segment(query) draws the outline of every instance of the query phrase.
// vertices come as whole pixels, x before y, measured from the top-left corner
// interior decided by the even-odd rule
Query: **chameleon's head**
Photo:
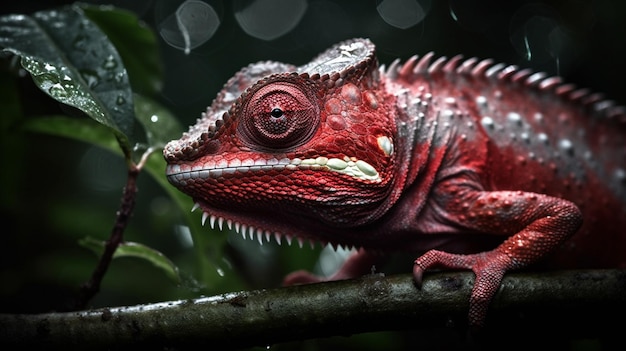
[[[291,230],[292,226],[314,230],[316,226],[342,228],[364,224],[381,216],[394,200],[390,193],[394,178],[392,171],[395,160],[394,144],[396,136],[395,113],[382,91],[373,45],[369,41],[360,39],[339,44],[320,55],[309,64],[299,67],[273,62],[258,63],[244,68],[229,81],[202,118],[179,140],[170,142],[164,149],[168,180],[182,191],[188,194],[209,214],[270,232]]]

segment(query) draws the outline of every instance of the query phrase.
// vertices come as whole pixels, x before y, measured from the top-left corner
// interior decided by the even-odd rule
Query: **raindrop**
[[[126,99],[121,95],[119,95],[116,100],[116,104],[118,105],[122,105],[126,103]]]
[[[527,35],[525,35],[524,38],[524,47],[527,53],[526,55],[526,59],[527,61],[531,61],[532,59],[532,51],[531,51]]]
[[[71,95],[70,94],[60,83],[54,83],[56,84],[52,84],[48,89],[48,92],[52,97],[57,98],[65,98]]]
[[[288,33],[296,27],[303,17],[307,9],[308,4],[306,0],[253,0],[249,1],[243,0],[237,0],[234,2],[235,14],[235,18],[243,30],[249,35],[256,38],[268,41],[273,40]]]
[[[619,183],[626,185],[626,170],[621,168],[619,168],[615,170],[614,174]]]
[[[100,83],[100,80],[98,76],[97,72],[96,72],[92,70],[84,69],[79,71],[81,76],[85,81],[88,86],[93,89],[95,87]]]
[[[462,28],[468,31],[475,32],[486,32],[491,28],[500,20],[501,14],[494,5],[489,2],[460,0],[449,0],[449,12],[452,19]]]
[[[126,73],[123,71],[116,73],[114,77],[113,76],[115,83],[120,84],[125,83]]]
[[[114,55],[109,55],[105,60],[103,64],[102,63],[102,67],[108,70],[112,70],[116,68],[119,65],[113,56]]]
[[[179,5],[176,11],[159,24],[159,32],[162,38],[170,45],[178,49],[182,49],[187,55],[193,49],[207,42],[214,34],[217,30],[220,24],[220,20],[216,12],[212,6],[204,2],[197,0],[188,0]]]
[[[455,9],[451,6],[449,11],[450,13],[450,15],[455,22],[458,21],[458,17],[454,10]]]
[[[537,64],[551,62],[555,64],[555,69],[560,71],[560,58],[566,50],[571,47],[572,41],[560,24],[557,13],[550,7],[543,5],[526,5],[518,10],[511,20],[511,25],[510,40],[518,54],[526,60]]]
[[[376,7],[377,11],[381,17],[387,24],[400,29],[407,29],[416,25],[422,21],[426,16],[431,6],[431,0],[382,0]]]
[[[83,34],[79,34],[72,42],[72,47],[76,50],[81,52],[85,52],[86,51],[86,47],[88,43],[89,37]]]
[[[157,115],[153,115],[150,117],[150,121],[154,123],[157,123],[159,121],[159,117]]]

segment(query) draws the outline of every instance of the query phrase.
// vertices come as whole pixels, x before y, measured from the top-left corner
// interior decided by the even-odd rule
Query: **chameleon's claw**
[[[413,275],[415,284],[418,289],[421,289],[423,280],[423,274],[425,270],[423,267],[422,268],[420,264],[417,259],[414,264],[413,271]]]

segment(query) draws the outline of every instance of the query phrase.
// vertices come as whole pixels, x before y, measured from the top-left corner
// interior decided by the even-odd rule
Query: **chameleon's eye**
[[[278,107],[273,109],[272,109],[271,113],[270,113],[272,117],[276,118],[280,118],[284,116],[284,112],[279,108]]]
[[[243,141],[251,147],[274,150],[284,150],[299,146],[309,141],[319,126],[320,121],[319,112],[317,106],[307,94],[294,84],[283,82],[274,82],[259,89],[250,96],[243,109],[242,119],[238,128],[239,134]]]

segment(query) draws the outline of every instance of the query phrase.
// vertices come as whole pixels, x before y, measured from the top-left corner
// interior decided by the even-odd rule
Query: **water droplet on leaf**
[[[57,98],[65,98],[69,96],[70,94],[60,83],[57,83],[53,84],[48,88],[48,92],[52,97]]]
[[[88,88],[93,88],[97,86],[99,84],[100,80],[99,76],[98,75],[96,71],[85,69],[84,70],[80,70],[79,72],[87,85],[90,87]]]
[[[109,55],[105,60],[102,66],[104,68],[108,70],[112,70],[116,68],[119,65],[113,56],[114,55]]]

